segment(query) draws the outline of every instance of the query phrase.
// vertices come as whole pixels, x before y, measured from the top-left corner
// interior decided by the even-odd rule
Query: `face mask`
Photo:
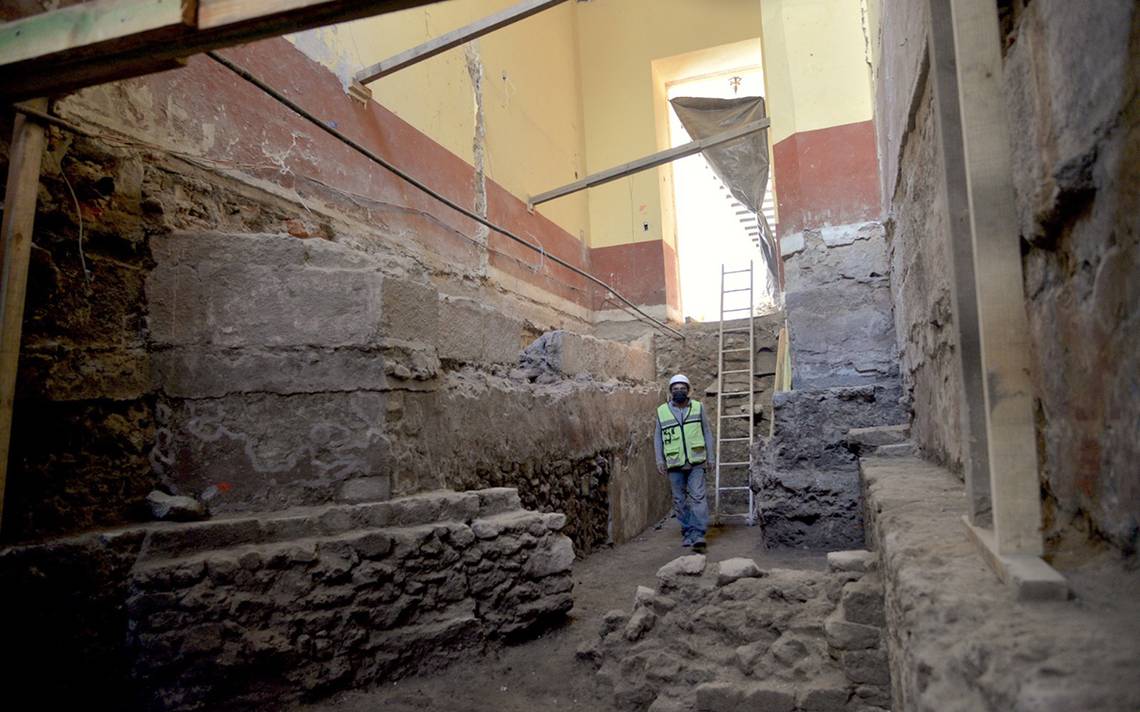
[[[687,398],[687,394],[683,391],[678,391],[672,392],[672,399],[674,403],[680,404],[684,402]]]

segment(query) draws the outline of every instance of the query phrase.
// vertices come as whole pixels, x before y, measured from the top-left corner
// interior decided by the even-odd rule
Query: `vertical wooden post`
[[[0,514],[1,518],[8,465],[13,406],[22,327],[28,269],[45,137],[45,128],[21,114],[17,114],[11,143],[2,222],[0,228],[2,243],[0,250]],[[34,108],[47,111],[47,99],[38,99],[27,103]]]
[[[958,342],[957,354],[962,375],[962,387],[960,395],[960,432],[965,445],[963,464],[969,507],[969,522],[975,526],[992,528],[991,484],[989,467],[978,309],[967,181],[958,90],[957,64],[955,58],[950,0],[929,0],[929,47],[930,79],[933,89],[936,133],[942,156],[944,175],[941,190],[946,202],[951,260],[951,289]]]
[[[951,0],[953,29],[972,242],[981,351],[986,430],[993,516],[994,543],[999,555],[1038,555],[1042,554],[1041,517],[1029,356],[1029,339],[1012,174],[1010,138],[1003,91],[999,24],[994,0]]]

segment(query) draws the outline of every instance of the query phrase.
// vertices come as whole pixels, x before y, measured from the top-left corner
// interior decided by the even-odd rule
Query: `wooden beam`
[[[407,50],[357,72],[355,80],[366,84],[442,53],[562,3],[567,0],[526,0],[517,4]]]
[[[737,128],[669,149],[590,175],[585,178],[555,189],[531,197],[528,202],[528,207],[532,208],[540,204],[581,190],[599,185],[682,158],[698,153],[702,151],[740,138],[769,127],[771,120],[764,118]]]
[[[963,466],[969,509],[969,524],[979,527],[992,527],[992,507],[979,320],[973,243],[958,88],[950,0],[929,0],[929,76],[933,87],[936,139],[941,151],[944,173],[941,188],[947,208],[953,316],[958,338],[957,356],[962,374],[959,427],[964,445]]]
[[[0,102],[6,103],[63,92],[170,68],[193,54],[321,26],[430,4],[439,0],[180,0],[97,0],[0,24],[0,38],[7,37],[15,43],[11,50],[0,41]],[[175,6],[179,7],[179,22],[173,22]]]
[[[1040,555],[1042,551],[1040,488],[1038,477],[1035,427],[1030,376],[1029,337],[1012,172],[1010,135],[1002,79],[999,27],[996,4],[991,0],[951,0],[953,31],[973,255],[982,367],[984,405],[995,544],[998,555]]]
[[[67,52],[85,48],[92,53],[113,46],[139,45],[179,35],[185,27],[194,27],[196,8],[194,0],[154,0],[143,3],[129,3],[118,0],[92,0],[54,11],[35,15],[0,25],[0,66],[36,58],[50,61],[59,59]]]
[[[27,277],[40,177],[41,162],[45,144],[45,128],[22,114],[16,114],[9,154],[9,162],[3,214],[0,224],[0,349],[0,514],[1,518],[10,449],[10,438],[16,379],[21,339]],[[39,99],[28,103],[33,110],[46,111],[47,99]]]

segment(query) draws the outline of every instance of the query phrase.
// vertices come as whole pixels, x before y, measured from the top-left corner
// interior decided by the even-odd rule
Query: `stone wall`
[[[906,424],[910,415],[901,401],[901,387],[881,384],[839,388],[787,391],[774,395],[775,426],[772,436],[755,444],[751,484],[756,494],[757,517],[763,528],[764,541],[770,546],[832,551],[860,547],[864,545],[864,527],[857,458],[847,437],[852,429]]]
[[[336,505],[251,517],[236,517],[192,524],[155,524],[38,545],[9,548],[0,553],[0,571],[5,582],[0,598],[8,644],[20,652],[10,668],[13,695],[32,695],[45,707],[104,706],[119,709],[231,709],[272,706],[431,671],[458,657],[479,653],[499,640],[526,633],[561,618],[572,606],[570,568],[575,556],[570,540],[559,533],[566,517],[523,510],[515,490],[493,489],[459,493],[432,493],[377,503]],[[57,684],[61,664],[73,670],[77,684]]]
[[[1140,583],[1136,571],[1123,571],[1117,554],[1109,550],[1054,562],[1072,587],[1073,601],[1018,601],[985,562],[963,524],[967,501],[961,482],[945,468],[913,457],[863,458],[861,465],[866,504],[868,537],[877,552],[885,594],[885,614],[895,709],[917,712],[979,712],[1019,710],[1132,710],[1140,707],[1140,678],[1135,674],[1140,648],[1140,602],[1132,593]]]
[[[898,379],[898,369],[885,239],[882,224],[872,222],[812,229],[788,236],[782,243],[786,283],[785,303],[788,316],[794,389],[861,385]]]
[[[1134,551],[1140,531],[1140,484],[1136,470],[1140,402],[1137,398],[1139,294],[1137,288],[1140,190],[1137,100],[1140,14],[1129,0],[1088,3],[1036,0],[1008,18],[1003,72],[1012,146],[1034,380],[1038,446],[1049,549],[1102,539],[1125,551]],[[903,379],[915,403],[914,439],[925,455],[958,471],[963,453],[959,421],[961,379],[949,289],[949,263],[946,206],[940,195],[941,159],[935,143],[931,91],[927,77],[925,9],[884,1],[881,46],[922,49],[885,53],[876,74],[877,101],[884,166],[884,183],[888,186],[891,283]]]
[[[671,562],[658,570],[658,588],[638,587],[631,612],[612,610],[604,616],[598,638],[581,646],[577,657],[596,668],[599,687],[618,710],[665,712],[733,712],[744,709],[816,712],[847,710],[876,711],[890,708],[889,673],[883,636],[882,583],[864,565],[872,559],[869,552],[843,552],[829,572],[761,568],[751,559],[731,558],[707,568],[704,555],[685,556]]]
[[[1024,275],[1031,336],[1042,484],[1046,494],[1047,533],[1058,546],[1067,530],[1083,537],[1104,538],[1125,551],[1134,551],[1140,541],[1140,343],[1140,92],[1140,8],[1129,0],[1083,3],[1035,0],[1022,13],[1005,60],[1004,81],[1012,132],[1015,184],[1024,250]]]
[[[511,372],[523,347],[553,323],[577,323],[549,307],[521,306],[516,298],[474,285],[377,236],[352,203],[343,212],[171,157],[52,131],[44,169],[29,284],[3,539],[19,541],[148,518],[144,497],[155,487],[196,496],[213,495],[209,505],[217,512],[261,510],[349,498],[382,498],[440,487],[519,486],[534,506],[568,511],[574,540],[583,547],[634,535],[667,508],[667,493],[656,489],[643,414],[654,402],[627,363],[652,360],[644,350],[576,336],[578,367],[541,385]],[[626,495],[613,527],[595,511],[620,492]],[[582,486],[600,456],[610,482]],[[68,184],[82,209],[83,249],[79,250],[80,221]],[[588,512],[590,520],[579,537],[577,514]],[[524,471],[546,473],[534,486]]]
[[[937,142],[931,82],[923,77],[912,130],[907,134],[887,228],[891,294],[894,305],[895,330],[898,338],[902,379],[913,402],[914,416],[912,436],[924,455],[961,473],[963,441],[960,422],[962,379],[951,289],[952,269],[947,211],[942,189],[944,174],[942,158]]]

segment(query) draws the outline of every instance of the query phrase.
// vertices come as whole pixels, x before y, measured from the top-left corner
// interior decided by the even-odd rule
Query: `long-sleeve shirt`
[[[715,463],[715,442],[712,437],[711,430],[706,415],[706,409],[701,407],[701,425],[706,445],[707,459],[705,466],[713,467]],[[662,428],[659,418],[655,418],[656,423],[654,440],[656,461],[659,467],[666,466],[663,450]],[[670,400],[668,405],[678,423],[683,423],[691,407],[692,401],[684,408],[680,408]]]

